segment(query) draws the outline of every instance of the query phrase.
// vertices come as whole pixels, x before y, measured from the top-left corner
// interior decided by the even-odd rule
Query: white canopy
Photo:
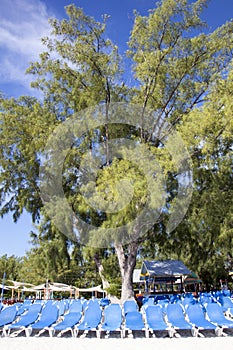
[[[54,282],[52,283],[48,283],[48,288],[50,291],[65,292],[69,292],[76,289],[76,287],[62,283]],[[39,284],[41,285],[34,286],[32,289],[35,291],[43,291],[46,287],[46,285],[44,284]]]
[[[27,286],[34,287],[34,285],[30,283],[20,282],[11,280],[7,280],[12,283],[13,283],[13,284],[15,288],[15,289],[20,287],[23,286]]]
[[[9,290],[10,288],[9,287],[2,284],[0,284],[0,289],[2,289]]]
[[[102,293],[106,292],[101,288],[101,285],[99,285],[94,287],[88,288],[78,288],[76,289],[80,292],[96,292],[94,291]]]

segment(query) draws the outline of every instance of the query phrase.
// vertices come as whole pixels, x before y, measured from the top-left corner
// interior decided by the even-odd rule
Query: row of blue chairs
[[[204,336],[204,332],[211,330],[218,336],[225,335],[225,329],[233,329],[233,319],[224,315],[223,309],[219,302],[214,302],[206,303],[204,307],[201,303],[188,303],[185,305],[178,303],[151,304],[148,302],[144,303],[142,309],[140,310],[135,300],[127,300],[122,305],[107,302],[103,305],[100,300],[94,298],[90,300],[75,300],[49,301],[45,302],[39,301],[22,305],[16,305],[5,307],[0,311],[0,326],[3,336],[9,336],[14,337],[24,332],[27,337],[32,335],[39,336],[47,331],[51,337],[55,335],[59,337],[68,332],[74,337],[78,337],[82,332],[82,336],[86,336],[90,331],[94,331],[97,337],[102,337],[103,332],[107,338],[111,332],[119,332],[121,337],[126,337],[138,331],[144,332],[146,337],[154,336],[157,331],[165,331],[169,337],[178,336],[182,330],[190,331],[192,336]],[[24,312],[21,311],[24,306]]]
[[[183,305],[184,306],[190,304],[198,303],[202,305],[204,305],[208,303],[217,302],[221,305],[222,305],[224,313],[227,309],[232,309],[233,312],[233,298],[230,294],[228,295],[224,293],[221,291],[218,292],[206,293],[201,293],[200,292],[198,296],[194,296],[192,293],[188,293],[181,295],[166,295],[148,296],[144,298],[143,297],[142,303],[144,304],[148,304],[152,305],[157,304],[164,305],[170,303],[179,303]]]
[[[153,331],[166,329],[170,337],[176,335],[176,336],[181,335],[177,331],[189,330],[193,336],[203,336],[205,331],[213,330],[217,336],[224,335],[224,329],[229,328],[233,328],[233,320],[228,319],[225,317],[219,304],[216,303],[208,304],[205,310],[201,305],[197,303],[186,305],[185,309],[181,304],[168,304],[163,307],[159,305],[151,305],[146,308],[145,309],[146,318],[148,326],[151,332]],[[164,328],[166,324],[167,328]]]

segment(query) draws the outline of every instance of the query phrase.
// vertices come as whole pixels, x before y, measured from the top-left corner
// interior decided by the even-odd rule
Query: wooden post
[[[181,291],[184,292],[185,292],[184,288],[182,275],[180,276],[181,284]]]
[[[79,298],[79,289],[77,287],[75,290],[75,297],[76,299]]]

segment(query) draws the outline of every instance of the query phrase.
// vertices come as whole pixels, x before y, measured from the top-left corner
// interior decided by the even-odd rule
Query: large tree
[[[102,125],[90,124],[86,133],[74,138],[71,146],[66,144],[66,135],[61,132],[68,129],[56,129],[60,144],[70,148],[70,152],[66,153],[63,171],[62,183],[67,200],[76,216],[74,222],[79,233],[79,240],[85,234],[79,226],[80,219],[96,228],[86,235],[86,244],[92,246],[109,246],[115,249],[118,258],[122,281],[122,300],[133,296],[132,277],[140,244],[151,236],[159,242],[170,242],[171,234],[164,229],[166,224],[173,228],[169,221],[169,215],[177,205],[178,186],[181,176],[172,156],[172,141],[166,133],[174,135],[174,129],[183,125],[188,125],[192,110],[199,108],[208,99],[209,93],[218,80],[227,75],[232,58],[233,39],[232,35],[233,23],[227,23],[211,33],[195,34],[205,28],[200,16],[207,1],[199,0],[192,2],[185,0],[163,0],[145,17],[135,12],[135,18],[129,42],[128,56],[132,61],[135,86],[126,86],[121,75],[123,65],[118,53],[118,49],[106,36],[106,16],[101,23],[84,14],[82,10],[72,5],[66,7],[68,18],[60,21],[56,19],[50,21],[53,30],[51,37],[42,39],[47,50],[40,55],[40,60],[29,67],[28,72],[35,75],[34,87],[41,90],[44,97],[42,102],[23,97],[18,100],[1,99],[1,138],[0,142],[1,162],[1,216],[11,210],[16,221],[24,208],[37,220],[48,214],[48,210],[44,210],[39,191],[39,170],[42,160],[47,157],[40,156],[49,136],[57,126],[61,126],[76,113],[77,123],[85,124],[81,111],[86,107],[92,108],[92,119],[95,120],[97,104],[105,117]],[[96,197],[91,198],[95,204],[103,194],[101,209],[92,208],[83,198],[83,194],[95,193],[84,177],[84,183],[80,182],[80,168],[82,159],[87,149],[93,159],[100,155],[100,143],[104,144],[103,164],[96,179]],[[148,152],[159,161],[167,186],[167,193],[165,197],[161,196],[162,181],[157,170],[151,177],[157,176],[157,194],[152,198],[141,164],[130,152],[132,143],[142,145],[140,158]],[[112,102],[137,103],[137,117],[140,122],[135,125],[132,121],[132,115],[126,108],[124,116],[129,113],[129,122],[113,123],[110,119]],[[146,213],[142,226],[138,219],[138,214],[144,210],[149,197],[153,213],[161,212],[153,222],[151,215]],[[129,140],[129,153],[121,149],[120,141],[114,142],[117,150],[112,158],[110,150],[113,141],[122,138]],[[57,221],[65,226],[70,223],[64,220],[64,208],[57,203]],[[199,180],[202,170],[199,163],[194,163],[194,174]],[[53,175],[45,169],[49,186],[54,187]],[[117,212],[114,207],[107,211],[106,203],[116,203],[121,202]],[[127,195],[132,200],[124,207],[121,198],[127,199]],[[125,227],[121,237],[116,228]],[[74,232],[69,232],[69,238],[75,238]],[[112,228],[111,234],[106,236],[106,230]],[[147,227],[146,234],[141,235],[145,225]],[[134,220],[135,226],[126,225]],[[204,132],[199,136],[204,141]],[[58,148],[56,153],[64,151]],[[100,268],[100,260],[96,259]],[[180,157],[179,162],[185,161]],[[180,210],[183,214],[181,202]],[[174,148],[180,146],[176,143]]]
[[[192,156],[194,175],[192,199],[187,215],[179,226],[170,235],[170,239],[156,240],[156,237],[146,242],[140,250],[140,256],[145,259],[168,258],[181,259],[195,270],[207,286],[220,286],[220,279],[228,279],[231,283],[231,279],[228,274],[232,269],[232,252],[233,246],[232,225],[233,185],[232,168],[233,164],[232,151],[232,136],[233,132],[232,115],[232,69],[230,68],[227,79],[220,79],[212,86],[212,90],[208,96],[208,101],[199,108],[194,110],[183,118],[183,122],[177,127]]]

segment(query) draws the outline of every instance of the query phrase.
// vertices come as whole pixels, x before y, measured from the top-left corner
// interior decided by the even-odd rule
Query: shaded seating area
[[[162,260],[152,261],[144,260],[142,264],[140,276],[144,280],[145,286],[145,292],[153,292],[155,293],[159,291],[167,292],[172,293],[174,292],[175,288],[179,287],[180,292],[184,291],[185,284],[185,280],[187,277],[192,275],[192,272],[184,265],[182,261],[178,260]]]

